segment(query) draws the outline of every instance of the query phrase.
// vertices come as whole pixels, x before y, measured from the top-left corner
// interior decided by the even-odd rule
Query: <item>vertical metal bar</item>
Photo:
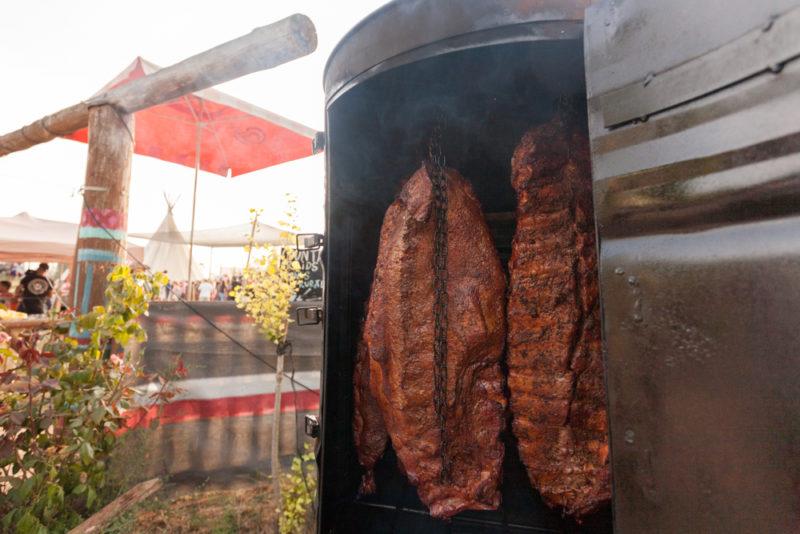
[[[253,221],[250,237],[248,243],[249,243],[248,254],[246,264],[246,268],[249,268],[251,257],[252,250],[254,243],[254,236],[257,225],[259,214],[260,213],[256,212]]]
[[[192,213],[190,234],[188,272],[187,295],[187,300],[193,300],[192,275],[193,246],[195,226],[196,204],[198,176],[200,164],[201,150],[201,131],[203,124],[199,121],[196,126],[195,162],[194,181],[192,203]]]

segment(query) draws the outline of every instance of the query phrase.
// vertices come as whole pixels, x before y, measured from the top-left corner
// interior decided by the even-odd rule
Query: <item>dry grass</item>
[[[109,534],[124,533],[193,533],[216,534],[239,533],[271,533],[275,531],[276,519],[276,503],[273,499],[270,484],[262,479],[245,487],[219,488],[208,487],[188,488],[180,486],[168,486],[155,496],[120,517],[104,531]]]

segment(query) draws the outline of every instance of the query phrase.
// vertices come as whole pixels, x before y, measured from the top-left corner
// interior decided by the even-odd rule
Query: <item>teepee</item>
[[[189,245],[182,239],[171,242],[159,241],[150,239],[144,248],[144,262],[153,271],[166,271],[170,279],[179,280],[185,279],[189,264]],[[165,197],[167,205],[167,213],[155,234],[181,235],[174,220],[173,213],[174,202],[170,203]],[[199,267],[196,262],[192,262],[192,273],[200,273]]]

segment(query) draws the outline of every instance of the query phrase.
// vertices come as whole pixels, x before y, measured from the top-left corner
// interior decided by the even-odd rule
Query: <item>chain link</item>
[[[433,200],[433,212],[435,220],[433,262],[434,304],[433,308],[434,324],[434,343],[433,350],[435,371],[434,376],[434,403],[438,421],[441,439],[440,453],[442,465],[441,480],[445,481],[449,480],[451,467],[449,451],[449,439],[446,426],[447,396],[447,327],[448,323],[447,262],[448,229],[447,224],[448,197],[447,192],[447,179],[445,171],[445,161],[441,144],[441,127],[436,125],[429,140],[426,168],[432,184]]]

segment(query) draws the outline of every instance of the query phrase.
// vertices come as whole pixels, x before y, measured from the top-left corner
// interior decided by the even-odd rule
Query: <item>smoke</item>
[[[366,80],[335,101],[329,111],[329,133],[331,140],[331,187],[359,203],[387,207],[407,177],[417,169],[427,154],[429,140],[434,129],[441,129],[442,147],[448,166],[455,168],[471,181],[486,211],[513,210],[514,196],[509,183],[511,158],[515,145],[529,128],[550,118],[556,109],[571,101],[576,113],[585,115],[582,45],[581,41],[540,41],[490,46],[455,52],[404,65]]]

